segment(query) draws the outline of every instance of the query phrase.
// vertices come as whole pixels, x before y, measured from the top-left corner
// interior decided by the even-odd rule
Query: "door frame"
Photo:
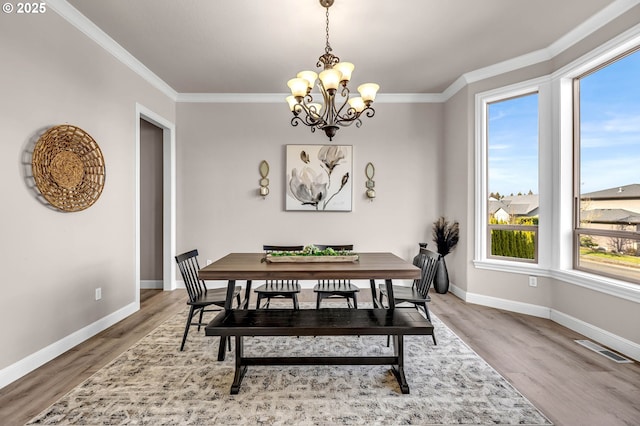
[[[136,301],[139,308],[140,298],[140,120],[143,119],[162,129],[163,133],[163,256],[163,291],[170,291],[176,289],[176,264],[172,261],[175,255],[176,245],[176,155],[175,124],[142,105],[136,102],[136,110],[135,165],[135,267]]]

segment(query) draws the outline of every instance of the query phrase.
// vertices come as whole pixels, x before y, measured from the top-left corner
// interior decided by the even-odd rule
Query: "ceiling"
[[[564,37],[578,26],[593,28],[609,14],[601,13],[595,21],[589,19],[616,1],[607,0],[336,0],[330,11],[330,42],[335,55],[356,65],[352,80],[356,84],[375,81],[381,85],[380,93],[418,94],[441,93],[462,75],[514,58],[554,46],[561,46],[577,37]],[[67,0],[71,4],[178,93],[287,93],[286,81],[303,69],[317,70],[315,65],[325,46],[325,10],[317,0],[100,0]]]

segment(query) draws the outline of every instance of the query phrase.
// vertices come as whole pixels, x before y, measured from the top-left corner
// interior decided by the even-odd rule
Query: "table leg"
[[[376,290],[376,284],[374,279],[371,279],[370,282],[371,291],[373,304],[374,308],[382,308],[382,307],[377,299]]]
[[[394,309],[395,307],[395,301],[393,291],[392,279],[387,279],[385,280],[386,286],[388,299],[389,309]]]
[[[245,298],[243,302],[243,309],[249,309],[249,303],[251,292],[251,287],[252,283],[251,279],[246,281]]]
[[[233,299],[233,295],[235,288],[235,280],[229,280],[228,283],[227,292],[225,302],[225,311],[231,310]],[[218,357],[218,361],[224,361],[225,357],[226,349],[227,337],[221,336],[220,340]]]

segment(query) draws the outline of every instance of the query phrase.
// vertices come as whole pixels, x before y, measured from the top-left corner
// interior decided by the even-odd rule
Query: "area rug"
[[[218,338],[207,337],[192,327],[183,353],[178,350],[186,317],[181,313],[168,320],[106,366],[33,419],[27,424],[142,425],[349,425],[354,424],[387,425],[395,424],[444,425],[456,424],[545,425],[552,424],[547,418],[437,318],[431,315],[439,344],[434,345],[430,336],[410,336],[405,339],[405,370],[411,393],[401,394],[395,377],[387,366],[249,366],[238,396],[229,393],[234,374],[234,353],[229,351],[225,361],[217,362]],[[324,337],[254,337],[245,339],[245,355],[378,355],[392,351],[386,344],[386,336]]]

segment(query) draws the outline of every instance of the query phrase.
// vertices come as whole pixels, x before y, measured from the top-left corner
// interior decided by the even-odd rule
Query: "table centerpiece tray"
[[[357,254],[345,255],[278,255],[266,254],[266,263],[306,263],[329,262],[354,262],[358,261],[359,257]]]

